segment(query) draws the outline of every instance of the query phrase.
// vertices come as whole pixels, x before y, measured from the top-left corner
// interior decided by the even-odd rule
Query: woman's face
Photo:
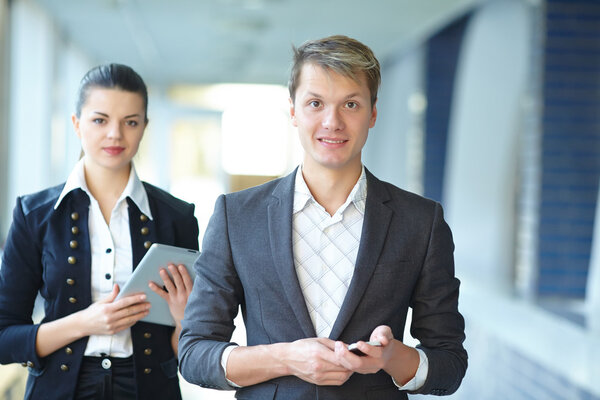
[[[125,169],[129,170],[130,163],[137,151],[146,126],[145,104],[140,94],[119,89],[110,89],[99,87],[92,87],[88,89],[87,98],[81,109],[80,118],[73,114],[72,119],[76,134],[80,139],[86,158],[86,168],[99,168],[109,170],[113,172],[121,172]]]

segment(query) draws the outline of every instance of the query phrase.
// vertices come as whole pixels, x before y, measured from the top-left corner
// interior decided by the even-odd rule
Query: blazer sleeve
[[[458,309],[459,281],[455,276],[453,254],[454,246],[450,229],[444,219],[442,207],[436,203],[435,212],[431,229],[428,247],[422,271],[414,290],[412,300],[413,315],[411,327],[411,335],[420,341],[419,347],[426,353],[429,365],[427,378],[423,386],[414,393],[443,395],[450,394],[457,390],[466,372],[467,364],[467,354],[462,344],[465,339],[464,331],[465,327],[464,320]]]
[[[26,363],[30,366],[41,367],[41,361],[36,354],[35,347],[36,335],[40,324],[33,324],[32,314],[36,297],[42,281],[41,250],[24,214],[21,199],[19,198],[13,212],[13,220],[6,243],[0,268],[0,363],[4,364],[17,362]]]
[[[188,382],[205,387],[219,389],[234,389],[227,382],[221,363],[221,355],[226,347],[233,344],[229,342],[235,328],[233,321],[243,298],[243,289],[235,268],[229,241],[226,207],[226,197],[222,194],[216,201],[215,209],[209,223],[203,239],[202,251],[194,266],[197,275],[185,311],[179,343],[179,357],[181,374]]]

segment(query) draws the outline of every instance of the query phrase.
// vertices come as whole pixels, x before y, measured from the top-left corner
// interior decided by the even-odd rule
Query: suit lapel
[[[386,238],[392,215],[392,211],[384,203],[389,199],[389,195],[380,181],[367,170],[367,197],[360,244],[353,276],[345,298],[329,337],[334,340],[338,339],[354,313],[368,285],[376,266]]]
[[[268,205],[268,225],[271,250],[275,267],[287,298],[302,329],[305,337],[315,337],[316,335],[296,273],[293,257],[292,232],[292,215],[295,177],[295,173],[291,173],[280,181],[273,192]]]

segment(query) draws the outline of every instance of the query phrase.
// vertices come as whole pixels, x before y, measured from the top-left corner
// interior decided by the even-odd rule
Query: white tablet
[[[170,313],[167,302],[148,287],[150,280],[162,287],[163,283],[159,273],[161,267],[167,269],[169,263],[177,265],[182,264],[186,267],[193,282],[195,275],[193,265],[200,252],[195,250],[154,243],[141,260],[129,279],[122,287],[116,299],[118,299],[134,293],[145,293],[151,305],[149,313],[142,321],[173,326],[176,325]]]

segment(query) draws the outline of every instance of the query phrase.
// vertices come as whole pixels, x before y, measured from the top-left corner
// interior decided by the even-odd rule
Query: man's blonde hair
[[[381,79],[379,62],[370,48],[357,40],[341,35],[335,35],[319,39],[305,42],[299,48],[293,47],[294,54],[293,63],[288,88],[291,99],[295,102],[295,95],[300,82],[300,76],[302,68],[308,62],[350,78],[359,83],[364,75],[371,97],[371,106],[375,104]]]

